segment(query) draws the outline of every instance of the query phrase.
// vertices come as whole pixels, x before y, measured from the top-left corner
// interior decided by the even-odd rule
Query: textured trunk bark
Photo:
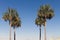
[[[39,34],[40,34],[39,40],[41,40],[41,26],[40,24],[39,30],[40,30]]]
[[[16,28],[14,28],[14,40],[16,40]]]
[[[10,35],[9,40],[11,40],[11,24],[10,27]]]
[[[44,40],[46,40],[46,23],[45,21],[44,32]]]

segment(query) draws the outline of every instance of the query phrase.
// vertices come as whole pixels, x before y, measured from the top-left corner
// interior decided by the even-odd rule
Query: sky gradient
[[[51,20],[47,20],[46,26],[47,36],[47,40],[52,40],[54,38],[56,40],[58,38],[60,38],[60,18],[59,20],[60,16],[60,0],[0,0],[0,40],[9,40],[9,29],[10,25],[9,27],[9,22],[5,22],[2,18],[3,15],[5,11],[7,11],[8,6],[9,7],[17,10],[17,11],[19,15],[19,17],[20,17],[22,22],[21,27],[16,29],[16,36],[17,38],[15,39],[20,40],[39,40],[39,26],[38,28],[35,24],[35,20],[37,16],[38,11],[41,5],[47,4],[51,4],[49,5],[53,8],[55,16],[54,14],[54,16]],[[42,40],[45,40],[43,39],[44,37],[44,28],[42,25]],[[13,27],[12,29],[12,40],[13,40]]]

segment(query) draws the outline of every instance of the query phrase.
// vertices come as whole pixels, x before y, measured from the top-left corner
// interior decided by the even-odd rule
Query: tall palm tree
[[[10,29],[10,35],[9,40],[11,40],[11,19],[8,19],[12,17],[10,16],[9,12],[10,14],[9,10],[11,9],[8,9],[8,11],[4,13],[3,17],[2,17],[5,21],[9,21]]]
[[[3,15],[3,19],[6,21],[9,21],[10,27],[11,25],[10,30],[10,36],[9,40],[11,40],[11,27],[13,27],[14,29],[14,40],[16,40],[15,37],[15,28],[20,26],[21,26],[21,20],[19,18],[17,11],[13,9],[9,8],[8,7],[8,11],[4,13],[6,14]]]
[[[38,15],[38,17],[43,19],[44,21],[43,20],[44,32],[44,40],[46,40],[46,26],[45,28],[46,24],[46,20],[49,19],[50,19],[54,16],[54,12],[50,6],[51,5],[42,5],[40,8]]]

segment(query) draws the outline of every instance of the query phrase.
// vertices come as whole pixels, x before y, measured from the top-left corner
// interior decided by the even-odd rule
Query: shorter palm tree
[[[41,40],[41,27],[45,21],[45,20],[42,19],[44,18],[36,18],[35,23],[38,27],[39,25],[40,35],[39,40]]]
[[[21,26],[21,22],[19,18],[18,17],[14,17],[12,21],[12,25],[11,26],[13,27],[14,31],[14,40],[16,40],[16,34],[15,31],[16,33],[16,28],[20,27]]]

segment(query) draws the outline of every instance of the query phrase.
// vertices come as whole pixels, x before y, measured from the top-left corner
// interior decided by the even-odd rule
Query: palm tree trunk
[[[16,40],[16,28],[14,26],[14,40]]]
[[[11,24],[10,27],[10,35],[9,40],[11,40]]]
[[[46,40],[46,23],[45,21],[44,32],[44,40]]]
[[[9,20],[10,28],[10,39],[8,40],[11,40],[11,19]],[[11,14],[11,11],[10,12]],[[11,16],[11,15],[10,14],[10,16]]]
[[[41,40],[41,24],[39,28],[40,32],[39,34],[40,34],[39,40]]]

